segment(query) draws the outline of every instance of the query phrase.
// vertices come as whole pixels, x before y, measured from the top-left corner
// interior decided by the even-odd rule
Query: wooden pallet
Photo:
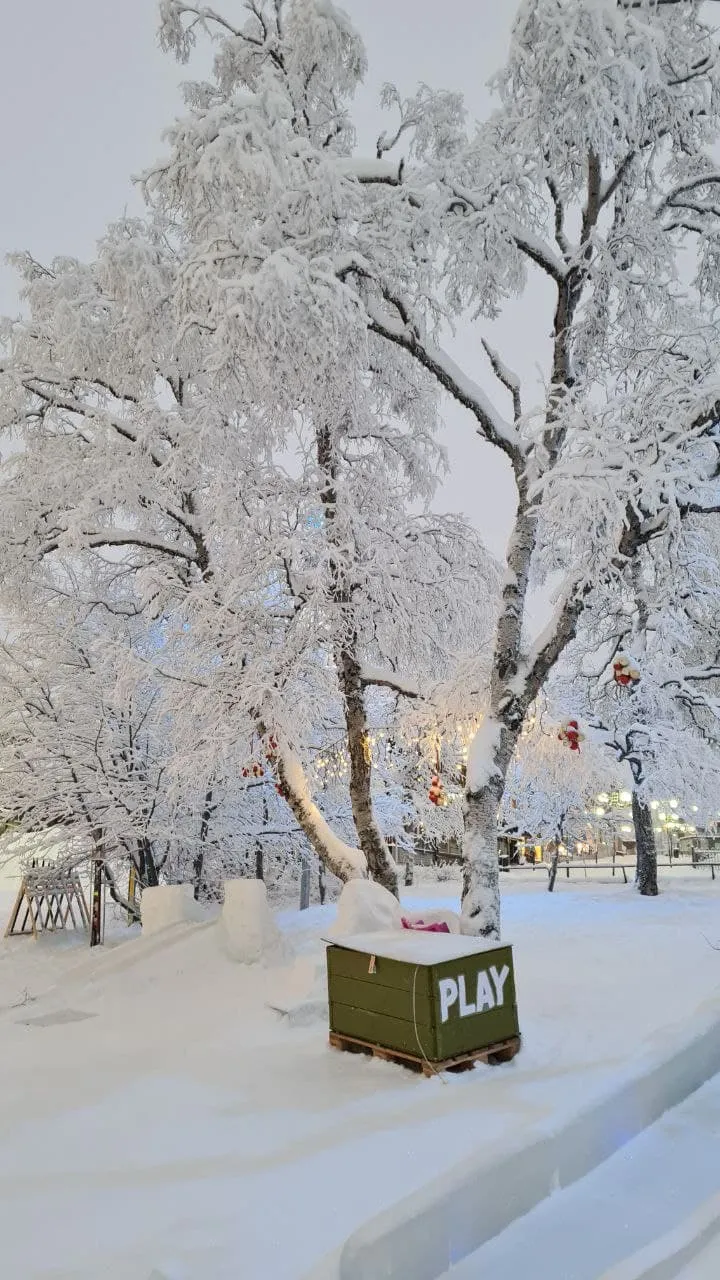
[[[477,1061],[494,1065],[512,1060],[521,1048],[521,1037],[517,1037],[443,1061],[430,1062],[418,1056],[331,1031],[329,1035],[329,1043],[331,1047],[348,1052],[371,1054],[375,1058],[392,1062],[422,1072],[427,1078],[443,1071],[457,1072],[472,1069]]]

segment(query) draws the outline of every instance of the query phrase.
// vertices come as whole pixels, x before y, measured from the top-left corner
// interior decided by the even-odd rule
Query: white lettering
[[[439,981],[439,989],[441,1012],[441,1022],[444,1023],[448,1020],[450,1007],[457,1002],[458,996],[458,985],[454,978],[444,978]]]
[[[499,973],[495,967],[491,965],[490,972],[497,994],[497,1003],[500,1008],[503,1004],[504,996],[504,987],[510,972],[509,967],[505,964]]]
[[[481,1012],[487,1009],[491,1009],[495,1007],[495,997],[493,991],[487,972],[483,970],[477,973],[477,988],[476,997],[477,1011]]]
[[[460,975],[458,979],[459,995],[459,1009],[460,1017],[464,1017],[476,1013],[476,1007],[474,1003],[468,1003],[466,996],[465,979],[464,975]]]

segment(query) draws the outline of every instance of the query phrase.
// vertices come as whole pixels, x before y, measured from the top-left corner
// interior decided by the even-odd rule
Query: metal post
[[[102,944],[103,938],[103,859],[94,859],[92,865],[91,896],[91,920],[90,943],[91,947]]]
[[[300,901],[299,908],[301,911],[309,908],[310,902],[310,874],[309,857],[305,853],[302,858],[300,882]]]

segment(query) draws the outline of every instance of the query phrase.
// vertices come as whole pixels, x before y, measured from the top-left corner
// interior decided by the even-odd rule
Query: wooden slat
[[[423,989],[428,990],[428,977],[429,967],[424,965],[418,966],[405,961],[397,961],[381,957],[375,957],[374,972],[370,972],[370,955],[332,944],[327,951],[328,974],[331,981],[335,977],[351,978],[361,982],[366,982],[399,990],[411,991],[414,980],[417,994]]]
[[[338,1004],[411,1022],[415,1021],[425,1026],[432,1026],[434,1021],[432,1007],[427,992],[427,979],[419,974],[414,1003],[412,989],[399,989],[345,977],[333,976],[329,988],[331,1001]]]
[[[370,1011],[330,1002],[330,1027],[331,1031],[362,1042],[370,1042],[376,1046],[422,1056],[415,1030],[414,1023]],[[432,1028],[418,1024],[418,1033],[422,1047],[427,1057],[432,1058],[437,1056],[434,1033]]]

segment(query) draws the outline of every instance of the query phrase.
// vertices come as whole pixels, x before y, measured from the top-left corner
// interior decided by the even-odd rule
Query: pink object
[[[413,922],[404,917],[401,917],[401,924],[404,929],[430,932],[445,933],[450,933],[449,925],[445,922],[440,922],[425,924],[421,921]]]

